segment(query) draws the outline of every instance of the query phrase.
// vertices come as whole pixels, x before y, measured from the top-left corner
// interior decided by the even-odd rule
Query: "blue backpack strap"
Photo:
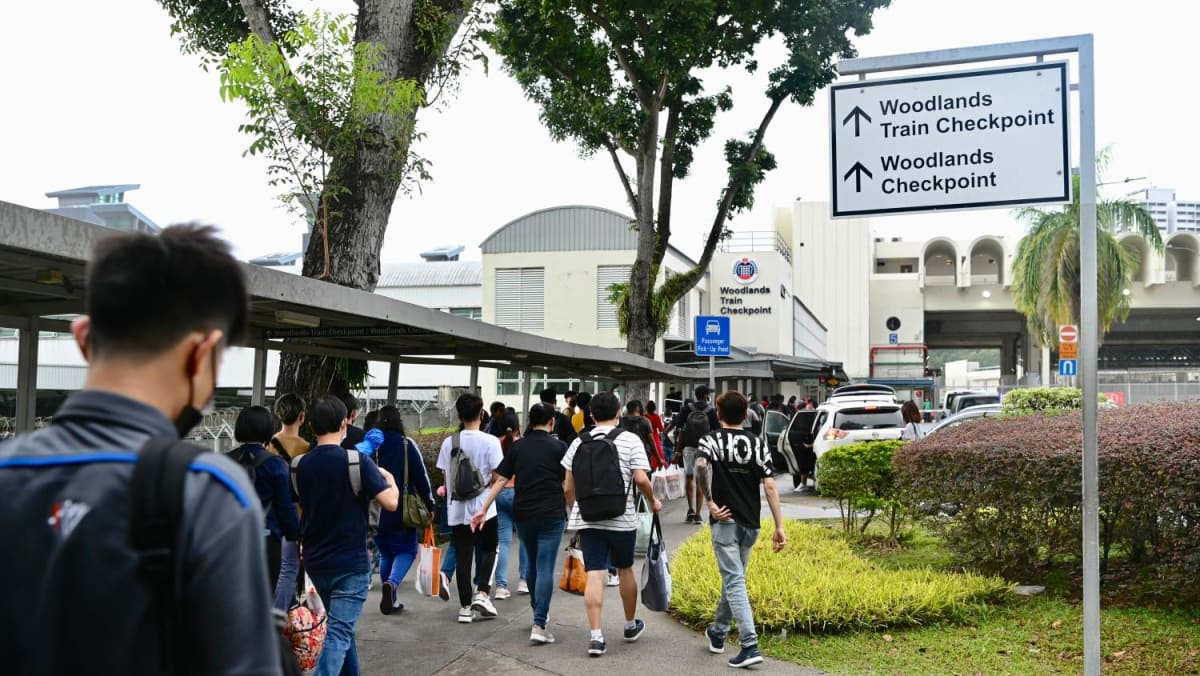
[[[173,577],[176,562],[174,549],[180,528],[185,480],[192,462],[204,450],[178,439],[167,437],[153,437],[144,444],[135,463],[131,484],[132,509],[131,516],[131,535],[133,549],[139,552],[141,558],[140,573],[151,583],[153,599],[162,621],[160,657],[165,671],[175,671],[175,635],[178,630],[176,587]]]

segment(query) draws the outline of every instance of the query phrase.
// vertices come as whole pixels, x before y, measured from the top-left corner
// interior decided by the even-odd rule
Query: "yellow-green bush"
[[[771,551],[772,522],[764,522],[759,541],[751,555],[747,584],[756,623],[762,630],[819,632],[926,624],[941,620],[954,620],[983,603],[1006,594],[1009,586],[1002,578],[919,570],[885,570],[856,555],[839,535],[818,525],[793,522],[786,524],[788,546],[778,554]],[[685,541],[670,562],[673,581],[672,609],[681,620],[698,627],[711,622],[720,594],[720,581],[708,527]]]

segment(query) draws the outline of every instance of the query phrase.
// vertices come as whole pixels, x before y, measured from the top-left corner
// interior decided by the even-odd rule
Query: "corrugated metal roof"
[[[501,227],[480,245],[484,254],[529,252],[635,250],[637,245],[637,233],[632,228],[632,217],[608,209],[591,206],[572,205],[543,209],[520,217]]]
[[[401,288],[439,286],[478,286],[482,284],[482,265],[480,261],[447,261],[443,262],[433,262],[386,264],[382,266],[380,279],[377,288]]]
[[[39,364],[37,368],[37,387],[38,391],[68,390],[72,391],[82,389],[87,373],[87,366]],[[0,363],[0,389],[15,389],[17,385],[17,364],[11,363]]]

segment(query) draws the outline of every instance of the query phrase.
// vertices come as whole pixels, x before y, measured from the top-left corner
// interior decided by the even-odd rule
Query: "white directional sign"
[[[1065,202],[1070,200],[1070,173],[1067,116],[1067,64],[1058,62],[842,84],[831,87],[833,217],[975,207]]]

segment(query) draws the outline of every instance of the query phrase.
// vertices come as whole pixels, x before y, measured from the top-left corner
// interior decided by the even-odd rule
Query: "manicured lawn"
[[[1018,597],[974,612],[965,624],[936,624],[926,627],[873,632],[869,631],[816,635],[762,636],[762,647],[768,656],[822,669],[834,674],[872,675],[877,674],[1082,674],[1082,612],[1077,600],[1051,594],[1030,598]],[[1189,612],[1130,606],[1105,608],[1101,617],[1105,674],[1200,674],[1200,609]],[[888,568],[945,567],[951,562],[935,537],[917,530],[904,547],[856,546],[857,552]]]

